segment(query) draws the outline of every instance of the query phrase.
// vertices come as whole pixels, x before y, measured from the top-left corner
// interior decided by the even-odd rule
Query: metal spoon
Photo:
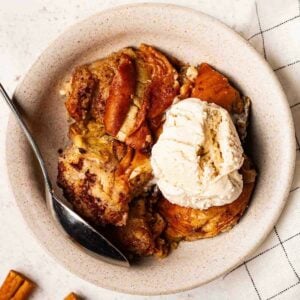
[[[80,245],[83,250],[102,260],[112,264],[129,267],[130,265],[128,260],[124,254],[101,234],[78,215],[60,199],[54,194],[48,173],[46,169],[45,164],[39,149],[25,123],[18,109],[14,103],[10,98],[3,87],[0,82],[0,93],[17,119],[26,136],[27,139],[38,161],[43,175],[45,185],[46,199],[47,206],[51,212],[52,216],[56,222],[73,241]]]

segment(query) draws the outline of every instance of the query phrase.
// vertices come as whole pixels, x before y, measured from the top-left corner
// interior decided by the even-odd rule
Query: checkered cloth
[[[269,63],[278,77],[287,95],[294,119],[296,131],[297,149],[297,160],[294,181],[290,193],[288,203],[277,225],[262,246],[249,258],[241,265],[231,272],[223,277],[223,284],[231,299],[300,299],[300,155],[299,151],[300,131],[300,0],[261,0],[254,3],[250,26],[245,31],[245,24],[240,25],[244,28],[239,31],[239,25],[235,28],[260,52]]]

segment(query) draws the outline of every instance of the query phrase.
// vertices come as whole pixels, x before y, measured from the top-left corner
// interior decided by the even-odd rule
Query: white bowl
[[[10,178],[17,202],[27,224],[34,235],[45,248],[56,258],[58,262],[77,275],[99,286],[127,293],[152,295],[178,292],[196,287],[217,277],[238,265],[257,248],[273,227],[283,208],[288,194],[293,174],[295,156],[294,129],[289,107],[281,87],[273,72],[261,56],[241,37],[219,21],[194,10],[166,4],[140,4],[118,7],[102,12],[72,27],[61,36],[44,52],[25,77],[15,93],[15,97],[22,107],[46,161],[53,183],[56,183],[57,163],[57,150],[67,144],[67,117],[64,105],[59,93],[62,81],[76,65],[95,60],[125,46],[137,46],[142,42],[155,46],[183,61],[194,64],[208,62],[229,77],[240,90],[251,98],[253,103],[251,123],[252,155],[259,172],[257,184],[250,206],[238,225],[229,232],[222,234],[215,238],[189,242],[182,242],[177,250],[172,252],[170,256],[162,260],[144,259],[142,263],[128,269],[107,264],[92,257],[83,252],[69,240],[62,235],[53,222],[45,205],[41,175],[31,151],[14,118],[10,118],[7,136],[7,161]]]

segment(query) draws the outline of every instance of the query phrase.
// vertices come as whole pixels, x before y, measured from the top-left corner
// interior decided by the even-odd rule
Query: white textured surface
[[[0,81],[11,94],[19,81],[31,65],[52,40],[68,26],[94,13],[113,5],[128,3],[130,1],[68,0],[39,1],[35,0],[0,0],[0,60],[1,66]],[[5,164],[5,135],[8,116],[8,109],[0,102],[0,168],[1,172],[0,189],[0,218],[1,222],[0,239],[0,281],[2,281],[9,269],[14,268],[29,275],[39,286],[32,299],[61,299],[71,290],[79,292],[88,299],[150,299],[150,297],[141,297],[119,294],[93,286],[71,274],[61,267],[43,251],[27,230],[20,214],[15,205],[8,181]],[[289,203],[274,232],[269,237],[262,247],[257,251],[258,259],[252,259],[225,278],[191,291],[175,295],[151,298],[158,299],[251,299],[267,298],[287,288],[285,293],[278,295],[278,299],[298,299],[300,295],[300,284],[293,287],[295,274],[279,276],[291,268],[286,260],[283,265],[278,263],[284,259],[284,251],[277,256],[278,249],[282,250],[278,238],[279,234],[297,274],[300,270],[299,255],[299,221],[300,211],[298,187],[300,178],[298,171],[295,178]],[[292,34],[299,26],[299,1],[293,0],[281,1],[258,1],[259,12],[264,15],[261,21],[262,30],[267,30],[265,41],[258,34],[258,25],[255,13],[254,1],[242,0],[210,1],[204,0],[194,1],[190,0],[187,5],[216,17],[247,37],[255,35],[251,40],[253,45],[266,55],[273,68],[280,69],[276,72],[285,89],[293,109],[295,121],[299,120],[298,107],[300,93],[298,81],[299,67],[281,68],[285,64],[296,63],[299,58],[299,38]],[[174,0],[165,2],[186,5],[187,1]],[[281,22],[286,23],[275,30],[269,30]],[[299,154],[298,150],[297,168],[299,171]],[[256,283],[259,294],[252,287]],[[249,279],[250,272],[254,278],[254,282]],[[266,292],[273,286],[273,293]],[[294,21],[289,22],[285,21],[294,17]],[[266,50],[262,50],[265,42]],[[300,129],[297,123],[295,129]],[[267,254],[260,255],[265,250]],[[278,288],[276,282],[281,284]]]

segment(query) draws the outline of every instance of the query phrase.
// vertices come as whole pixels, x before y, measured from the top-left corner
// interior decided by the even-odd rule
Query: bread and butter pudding
[[[214,236],[231,228],[237,223],[248,205],[255,183],[256,174],[249,157],[244,153],[250,105],[250,99],[242,96],[229,82],[227,78],[204,62],[196,67],[181,63],[150,46],[142,44],[139,48],[125,48],[101,60],[74,69],[66,94],[66,108],[73,121],[69,128],[70,143],[59,157],[58,170],[58,184],[63,190],[65,196],[79,214],[95,226],[101,226],[123,250],[136,256],[165,256],[182,240],[192,240]]]

